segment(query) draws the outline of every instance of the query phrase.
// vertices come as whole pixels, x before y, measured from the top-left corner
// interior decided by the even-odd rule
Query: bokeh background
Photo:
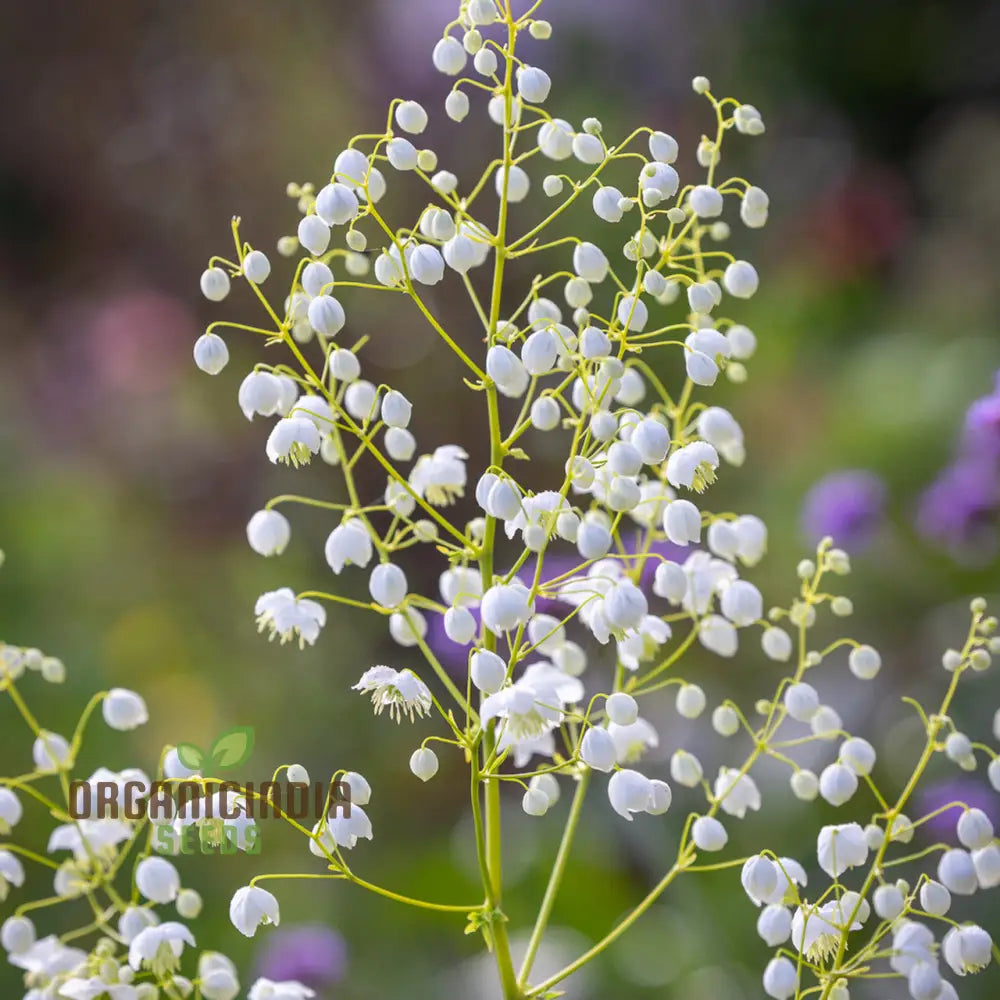
[[[459,761],[445,761],[438,779],[419,789],[406,767],[415,732],[373,717],[349,685],[373,662],[405,664],[376,621],[333,613],[318,645],[303,653],[269,644],[255,632],[251,605],[263,590],[328,584],[321,548],[330,519],[296,509],[292,546],[278,562],[257,559],[244,542],[244,522],[270,495],[288,490],[333,496],[338,474],[319,464],[297,477],[264,461],[264,425],[244,421],[235,392],[257,346],[230,338],[231,366],[213,381],[193,368],[190,346],[212,318],[258,318],[242,288],[220,310],[200,297],[197,279],[210,254],[230,249],[229,217],[241,214],[246,238],[266,250],[295,224],[285,182],[322,181],[349,136],[372,128],[393,95],[419,99],[435,111],[428,137],[446,166],[467,180],[496,134],[480,106],[460,129],[439,112],[446,86],[430,65],[430,47],[458,4],[445,0],[212,4],[106,0],[98,4],[4,3],[0,79],[7,109],[0,137],[0,499],[0,635],[62,657],[70,669],[65,687],[34,692],[44,724],[66,732],[91,690],[116,684],[144,693],[154,719],[131,737],[93,726],[81,767],[154,765],[163,742],[206,742],[230,724],[253,722],[258,738],[249,778],[263,778],[280,762],[302,761],[315,776],[348,766],[370,778],[376,839],[353,854],[360,873],[406,893],[445,900],[477,897]],[[996,422],[988,403],[963,435],[969,403],[992,394],[999,362],[1000,66],[994,55],[1000,4],[978,0],[845,0],[835,5],[783,0],[547,0],[555,38],[528,50],[555,78],[551,110],[575,122],[596,114],[612,138],[646,122],[679,138],[683,180],[695,176],[694,149],[711,112],[689,87],[695,72],[764,113],[766,136],[730,139],[725,165],[771,193],[771,224],[759,234],[734,226],[734,247],[757,262],[763,286],[744,314],[761,343],[745,386],[721,386],[712,399],[733,409],[747,432],[749,461],[717,487],[715,506],[761,514],[771,526],[770,556],[752,576],[775,602],[788,600],[797,559],[829,528],[854,552],[854,633],[882,649],[885,665],[874,698],[838,663],[827,671],[823,695],[843,707],[847,725],[886,734],[879,776],[898,781],[918,733],[898,698],[902,691],[930,700],[942,688],[939,653],[964,635],[968,597],[996,591]],[[325,998],[487,996],[477,944],[456,922],[403,909],[343,886],[281,888],[283,925],[312,924],[311,936],[240,938],[225,917],[229,895],[257,869],[257,858],[189,861],[183,872],[207,899],[199,940],[231,953],[245,971],[300,960]],[[572,997],[755,997],[767,950],[752,932],[756,915],[731,872],[678,885],[636,929],[570,986]],[[652,883],[672,855],[679,819],[622,824],[595,793],[542,963],[558,967],[600,936]],[[377,302],[351,310],[352,332],[374,338],[365,355],[373,381],[390,381],[414,400],[421,446],[473,442],[481,398],[462,392],[457,369],[416,315]],[[526,821],[512,797],[508,903],[514,937],[529,927],[567,803],[543,821]],[[764,774],[765,813],[733,828],[734,850],[771,845],[807,860],[822,810],[802,806]],[[711,702],[733,694],[749,706],[776,676],[750,641],[737,662],[693,657]],[[682,742],[718,764],[702,725],[682,724],[666,698],[648,712],[664,733],[653,770]],[[989,674],[975,678],[960,702],[974,736],[986,740],[999,686]],[[269,829],[262,867],[290,871],[317,868],[300,843]],[[30,761],[30,741],[7,706],[0,714],[0,754],[14,773]],[[434,290],[434,306],[473,348],[473,321],[454,280]],[[961,790],[996,812],[997,797],[975,776]],[[964,996],[996,996],[997,971],[963,987]],[[538,189],[513,218],[522,226],[545,208]],[[973,899],[960,912],[989,922],[988,900]],[[406,567],[429,585],[440,568],[427,562]],[[1,969],[0,995],[14,995],[16,977]],[[939,765],[932,780],[952,782],[961,772]],[[581,226],[606,240],[601,224],[585,213]]]

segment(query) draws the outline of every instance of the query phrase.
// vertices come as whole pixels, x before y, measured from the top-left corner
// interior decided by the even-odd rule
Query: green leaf
[[[179,743],[176,748],[178,758],[181,764],[189,770],[198,772],[202,771],[205,760],[204,752],[196,745],[189,743]]]
[[[235,767],[249,759],[254,743],[254,728],[249,726],[237,726],[228,730],[215,740],[211,749],[212,766],[226,769]]]

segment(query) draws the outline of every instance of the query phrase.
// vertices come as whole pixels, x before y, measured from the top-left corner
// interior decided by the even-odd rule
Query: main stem
[[[502,913],[502,846],[499,781],[488,777],[485,782],[485,849],[488,880],[484,887],[493,912],[492,937],[498,972],[505,1000],[521,1000],[523,994],[518,984],[511,955],[505,917]],[[494,342],[498,326],[507,249],[506,242],[508,203],[508,182],[511,164],[511,141],[513,53],[517,31],[508,2],[504,4],[508,33],[508,44],[504,84],[504,118],[502,180],[495,248],[495,262],[491,297],[487,347]],[[504,457],[496,386],[486,378],[491,464],[499,470]],[[492,586],[494,571],[494,545],[497,519],[488,515],[479,560],[483,591]],[[484,765],[490,759],[496,742],[495,731],[491,726],[482,738],[482,758]],[[496,643],[494,635],[483,626],[484,648],[494,650]],[[473,794],[479,795],[477,785]]]

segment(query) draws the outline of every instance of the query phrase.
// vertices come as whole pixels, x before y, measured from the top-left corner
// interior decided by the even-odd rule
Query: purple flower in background
[[[924,537],[944,545],[957,554],[981,544],[992,534],[991,524],[1000,499],[1000,484],[993,468],[971,459],[964,459],[946,468],[935,482],[925,491],[920,500],[917,515],[917,528]]]
[[[275,981],[296,980],[316,990],[328,989],[343,980],[347,967],[347,947],[341,935],[331,928],[319,924],[293,926],[274,930],[266,939],[266,943],[259,952],[256,963],[256,974]]]
[[[919,817],[953,803],[964,803],[971,808],[980,808],[996,826],[1000,821],[1000,804],[995,793],[986,785],[972,778],[958,777],[930,784],[918,793]],[[957,821],[962,812],[962,806],[956,805],[927,821],[923,826],[934,840],[957,843],[955,829]]]
[[[843,470],[831,474],[818,481],[810,490],[805,499],[802,514],[803,531],[815,543],[826,536],[832,536],[837,545],[849,551],[858,552],[869,545],[884,517],[886,487],[882,480],[873,473],[863,470]]]
[[[956,456],[920,498],[916,518],[917,529],[924,537],[949,549],[954,556],[965,561],[983,561],[994,554],[996,546],[995,520],[1000,504],[1000,373],[998,375],[993,393],[975,400],[967,411]]]

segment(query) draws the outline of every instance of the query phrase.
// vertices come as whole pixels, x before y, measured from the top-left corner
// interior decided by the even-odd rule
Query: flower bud
[[[437,773],[439,766],[438,759],[434,751],[425,746],[414,751],[410,758],[409,765],[411,772],[423,782],[430,780]]]
[[[211,301],[216,302],[221,301],[226,298],[229,293],[231,285],[230,279],[226,271],[219,267],[210,267],[203,272],[200,279],[200,287],[203,295]]]
[[[408,587],[406,576],[400,568],[390,563],[381,563],[372,571],[369,581],[369,592],[376,603],[385,608],[394,608],[399,606],[405,599]]]
[[[291,529],[287,518],[276,510],[260,510],[253,515],[247,525],[246,534],[250,546],[254,551],[263,556],[280,555],[285,549],[290,539]]]
[[[602,728],[590,727],[584,735],[580,747],[580,757],[590,768],[604,772],[609,772],[615,765],[617,758],[617,752],[614,740],[608,730]]]
[[[297,229],[297,233],[300,244],[314,256],[321,256],[329,246],[331,235],[329,226],[316,215],[307,215],[300,220]]]
[[[133,691],[121,688],[112,688],[105,697],[102,707],[103,716],[109,727],[122,731],[132,730],[148,721],[148,710],[142,697]]]
[[[487,694],[491,694],[500,690],[505,683],[507,672],[507,664],[497,653],[487,650],[477,650],[471,656],[471,679],[477,689]]]
[[[608,697],[606,704],[606,709],[609,720],[616,725],[629,725],[635,722],[638,716],[638,705],[632,696],[623,692],[615,692]]]
[[[466,63],[466,53],[461,43],[453,37],[448,36],[438,41],[434,48],[432,56],[433,64],[438,71],[449,76],[454,76],[461,72]]]
[[[166,904],[176,899],[180,889],[180,879],[177,871],[172,863],[162,857],[150,856],[141,860],[135,868],[135,885],[142,896],[155,903]]]
[[[228,348],[222,338],[213,333],[205,333],[196,340],[193,351],[194,360],[198,368],[210,375],[215,375],[222,371],[228,362],[229,356]]]

